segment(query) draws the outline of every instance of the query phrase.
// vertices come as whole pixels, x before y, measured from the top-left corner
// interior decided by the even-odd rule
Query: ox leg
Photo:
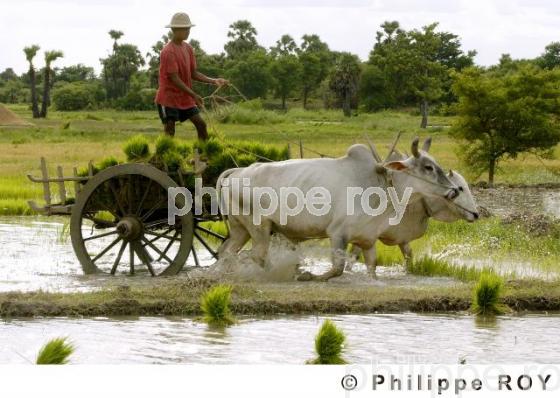
[[[376,249],[375,245],[372,245],[372,246],[368,248],[364,248],[363,252],[364,256],[365,263],[367,267],[368,273],[372,276],[370,277],[376,278],[376,264],[377,260],[376,255]]]
[[[310,281],[308,280],[326,281],[334,277],[340,276],[344,271],[347,256],[346,251],[347,244],[344,238],[331,238],[332,256],[332,266],[330,270],[320,275],[314,275],[309,272],[305,272],[299,275],[297,278],[298,281]]]
[[[249,229],[249,233],[251,237],[253,246],[251,250],[251,256],[255,262],[259,264],[264,267],[270,244],[271,236],[271,226],[270,222],[265,221],[259,226],[251,226]]]
[[[223,243],[220,247],[218,251],[218,256],[222,257],[229,254],[237,254],[243,247],[247,243],[250,238],[249,232],[247,230],[239,221],[234,218],[228,218],[228,222],[229,234],[228,238]]]
[[[401,251],[405,260],[405,265],[410,265],[413,259],[412,250],[409,243],[408,242],[406,243],[399,244],[399,247]]]

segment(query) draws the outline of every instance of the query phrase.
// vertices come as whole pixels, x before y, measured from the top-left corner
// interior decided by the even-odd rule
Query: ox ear
[[[423,146],[423,148],[422,148],[424,152],[428,153],[431,145],[432,139],[433,138],[429,137],[424,141]]]
[[[454,175],[452,170],[450,168],[448,175],[448,177],[453,177]]]
[[[403,161],[393,161],[384,164],[385,168],[387,169],[400,171],[408,169],[410,167]]]
[[[419,138],[417,137],[416,136],[412,142],[411,149],[411,151],[412,153],[415,158],[419,158],[420,156],[420,154],[418,150]]]

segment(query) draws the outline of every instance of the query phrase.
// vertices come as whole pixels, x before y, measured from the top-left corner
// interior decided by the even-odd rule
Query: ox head
[[[413,191],[427,197],[437,197],[452,200],[459,196],[460,191],[456,185],[450,180],[441,167],[428,152],[431,144],[431,138],[426,139],[421,150],[418,148],[419,142],[418,136],[413,141],[411,147],[412,156],[402,160],[387,161],[384,165],[384,167],[395,172],[393,178],[403,188],[409,187],[413,188]]]
[[[469,222],[475,222],[479,217],[478,208],[467,183],[463,176],[456,171],[450,170],[447,176],[458,188],[460,192],[458,197],[451,201],[438,198],[426,198],[425,203],[430,211],[433,218],[439,221],[448,222],[452,222],[463,219]]]

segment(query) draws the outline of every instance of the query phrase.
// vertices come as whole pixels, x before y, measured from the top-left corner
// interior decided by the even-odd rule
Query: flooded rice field
[[[153,284],[171,278],[176,279],[187,278],[187,275],[204,276],[210,272],[205,268],[189,269],[195,264],[191,255],[182,273],[176,276],[165,278],[150,278],[146,270],[139,269],[134,277],[124,273],[113,276],[101,274],[91,275],[84,275],[72,248],[64,218],[5,217],[0,219],[0,292],[41,290],[55,292],[90,291],[113,285],[128,285]],[[303,269],[315,272],[325,272],[330,265],[328,246],[307,245],[295,256],[293,250],[287,248],[281,243],[272,246],[270,257],[277,259],[274,273],[260,271],[260,267],[251,261],[248,255],[243,252],[233,264],[219,263],[216,267],[224,277],[234,272],[244,280],[259,280],[259,276],[272,276],[274,282],[288,282],[294,279],[295,266],[300,263]],[[366,276],[365,264],[355,263],[347,269],[344,275],[328,282],[338,284],[370,284],[380,286],[435,285],[450,285],[458,282],[450,278],[438,277],[422,277],[406,274],[402,267],[377,267],[379,277],[376,281]],[[197,252],[201,266],[213,265],[215,261],[208,252],[199,247]]]
[[[41,345],[51,337],[68,336],[77,347],[71,363],[98,364],[121,363],[255,364],[266,363],[301,364],[314,357],[313,339],[325,317],[301,316],[263,319],[241,319],[239,323],[224,330],[210,328],[206,325],[188,318],[163,318],[159,317],[70,319],[66,318],[2,320],[0,324],[0,363],[32,363]],[[551,348],[560,345],[560,318],[558,314],[544,315],[504,316],[485,321],[464,315],[421,315],[406,313],[402,314],[343,315],[328,317],[346,332],[347,340],[344,358],[351,363],[391,362],[442,363],[456,364],[463,358],[470,364],[499,363],[560,363],[560,351]]]
[[[126,270],[122,270],[123,274],[113,277],[106,275],[84,275],[70,243],[67,219],[52,217],[0,217],[0,291],[28,291],[39,290],[64,292],[93,290],[113,284],[155,283],[152,278],[146,278],[146,270],[138,270],[138,277],[130,277],[125,274]],[[545,214],[560,218],[560,190],[540,188],[500,188],[493,189],[475,189],[474,193],[479,204],[497,216],[504,216],[520,211],[527,211],[537,214]],[[324,272],[330,264],[330,253],[327,245],[317,245],[315,241],[301,246],[295,255],[291,249],[277,245],[276,252],[272,248],[270,257],[278,261],[282,261],[280,272],[275,274],[276,281],[287,282],[292,281],[296,264],[301,264],[303,268],[317,272]],[[406,274],[401,266],[378,267],[379,278],[375,280],[365,276],[365,265],[356,262],[342,277],[332,279],[329,283],[354,284],[366,283],[383,286],[430,285],[451,285],[456,282],[449,278],[420,277]],[[519,277],[533,277],[550,280],[550,275],[546,275],[525,263],[512,261],[506,268],[514,271]],[[459,262],[466,265],[484,266],[488,263],[488,258],[477,258],[466,251],[463,256],[459,252]],[[198,247],[197,252],[201,266],[207,266],[214,263],[212,256],[202,247]],[[237,268],[246,267],[250,259],[242,254],[236,263]],[[227,274],[231,264],[219,264],[220,271]],[[246,276],[255,277],[259,272],[258,266],[253,264],[253,273]],[[186,269],[195,264],[191,254]],[[428,254],[445,257],[446,253],[430,253],[427,247]],[[194,270],[195,274],[204,274],[205,269]],[[177,278],[186,277],[187,273],[183,272]],[[99,244],[107,243],[100,239]],[[113,257],[118,251],[115,247]]]

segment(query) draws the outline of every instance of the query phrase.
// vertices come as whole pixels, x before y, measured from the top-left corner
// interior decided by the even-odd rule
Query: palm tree
[[[29,75],[31,87],[31,97],[33,118],[39,118],[40,116],[38,107],[36,87],[36,81],[35,70],[33,64],[33,59],[36,55],[40,48],[38,45],[31,45],[33,46],[23,48],[26,58],[29,63]]]
[[[113,47],[113,51],[115,52],[118,46],[117,40],[121,38],[124,34],[122,31],[112,30],[111,30],[108,32],[110,36],[114,41]]]
[[[51,66],[50,68],[52,62],[61,57],[63,57],[63,52],[54,50],[56,51],[49,51],[45,52],[45,63],[43,85],[43,96],[40,117],[45,118],[47,115],[47,109],[50,104],[50,81],[52,73]]]

